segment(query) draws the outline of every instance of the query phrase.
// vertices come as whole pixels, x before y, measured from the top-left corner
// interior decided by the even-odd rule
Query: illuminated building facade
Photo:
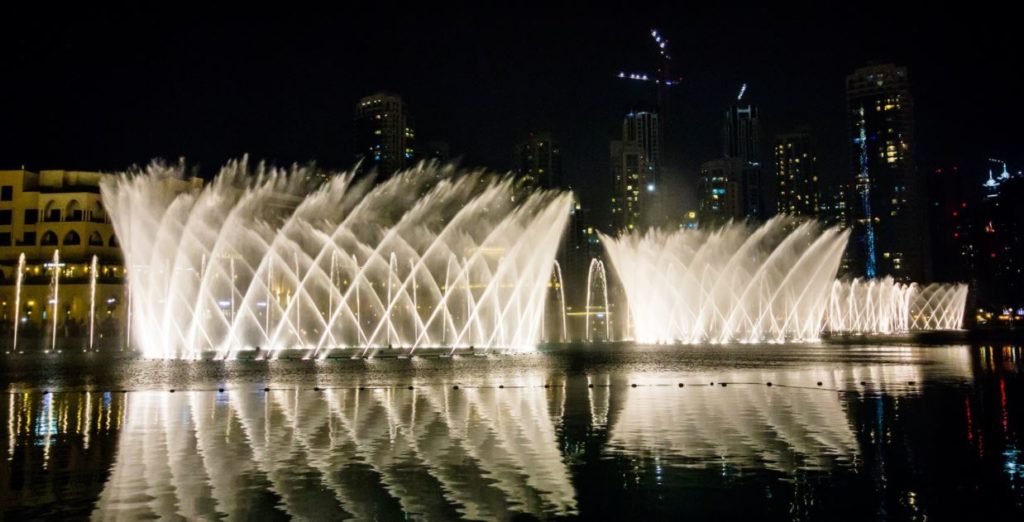
[[[889,64],[859,68],[846,79],[850,151],[850,169],[857,199],[851,210],[853,233],[851,244],[851,257],[855,274],[870,277],[891,276],[902,282],[926,280],[928,275],[925,226],[922,208],[923,192],[914,163],[913,106],[906,68]]]
[[[24,338],[52,335],[53,313],[57,314],[58,337],[81,338],[85,337],[91,306],[91,264],[93,256],[97,257],[96,320],[97,337],[119,336],[125,307],[123,258],[109,218],[100,199],[99,182],[106,175],[94,172],[6,170],[0,172],[0,267],[2,271],[0,332],[11,333],[15,319],[19,322],[19,334]],[[26,256],[20,298],[15,296],[20,255]],[[58,299],[53,301],[54,270],[59,271]],[[54,264],[54,251],[59,251],[59,263]]]
[[[817,170],[817,160],[812,148],[810,135],[806,133],[782,134],[776,137],[774,151],[778,200],[778,212],[815,218],[819,217],[821,213],[820,189]]]
[[[701,163],[698,188],[700,227],[717,226],[722,225],[731,220],[741,221],[760,217],[760,191],[755,188],[759,184],[760,168],[740,158],[722,158]]]
[[[356,104],[355,119],[356,160],[362,161],[362,168],[367,171],[376,170],[383,177],[389,176],[412,165],[415,160],[415,134],[407,108],[402,99],[397,95],[385,93],[378,93],[363,98]]]
[[[641,218],[643,214],[642,201],[642,196],[646,174],[649,170],[644,149],[639,143],[632,141],[612,141],[611,146],[611,166],[613,185],[611,207],[613,229],[627,231],[631,231],[641,227]]]
[[[515,147],[515,155],[516,169],[519,182],[526,185],[551,189],[564,187],[564,181],[562,172],[561,147],[552,137],[551,132],[537,132],[529,134],[526,140]]]

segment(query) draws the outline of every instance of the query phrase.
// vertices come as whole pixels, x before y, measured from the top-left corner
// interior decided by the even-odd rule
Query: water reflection
[[[130,395],[127,420],[119,440],[120,451],[95,511],[98,518],[127,514],[130,518],[167,517],[207,518],[222,514],[257,513],[277,507],[290,517],[317,518],[326,513],[343,513],[363,519],[406,513],[431,519],[466,518],[507,518],[510,512],[563,515],[575,513],[576,502],[569,472],[558,451],[549,403],[553,396],[534,383],[523,383],[524,388],[486,388],[453,390],[449,388],[298,391],[291,390],[170,393],[149,391]]]
[[[611,518],[726,514],[770,518],[841,516],[899,518],[959,512],[966,505],[983,514],[1024,508],[1024,465],[1019,461],[1023,354],[1019,348],[922,349],[889,348],[843,348],[843,359],[795,364],[772,362],[728,369],[681,368],[644,371],[642,365],[584,365],[579,372],[540,368],[479,374],[474,384],[456,387],[442,375],[389,385],[317,389],[288,382],[246,382],[194,391],[61,392],[16,391],[4,395],[0,499],[11,518],[210,518],[507,519],[524,513],[540,518],[574,516]]]

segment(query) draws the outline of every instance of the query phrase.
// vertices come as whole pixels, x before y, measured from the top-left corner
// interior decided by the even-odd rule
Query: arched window
[[[61,210],[55,201],[50,200],[47,204],[44,209],[43,216],[43,221],[48,222],[59,222],[61,219]]]
[[[53,246],[58,244],[58,239],[56,234],[52,231],[47,231],[41,236],[40,246]]]
[[[101,235],[98,231],[93,231],[90,235],[88,242],[89,246],[104,246],[104,242]]]
[[[83,212],[81,206],[78,201],[73,199],[67,205],[65,209],[64,216],[65,221],[82,221],[83,217]]]
[[[116,235],[112,235],[109,240],[108,245],[111,247],[120,247],[120,245]]]
[[[106,216],[104,208],[102,202],[98,201],[97,200],[95,209],[92,211],[91,218],[92,221],[101,223],[106,221]]]
[[[67,246],[70,245],[80,245],[81,241],[80,237],[78,233],[72,230],[68,232],[65,236],[63,240],[63,245]]]

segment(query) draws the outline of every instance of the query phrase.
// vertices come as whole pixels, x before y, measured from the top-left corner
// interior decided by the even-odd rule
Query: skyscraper
[[[725,158],[702,163],[700,167],[700,175],[698,188],[699,206],[699,218],[701,227],[720,226],[739,215],[739,205],[738,184],[733,170],[739,167],[740,160]]]
[[[759,168],[739,158],[730,158],[726,157],[701,163],[698,193],[700,207],[699,216],[701,227],[716,226],[724,224],[730,220],[758,219],[760,207],[755,199],[759,196],[758,192],[748,188],[757,185],[760,172]]]
[[[755,219],[765,219],[768,213],[764,207],[764,191],[762,185],[760,146],[760,125],[758,107],[741,101],[746,90],[744,85],[735,103],[726,110],[723,128],[723,159],[737,160],[728,163],[735,176],[739,196],[738,200],[740,207],[736,217],[747,217]]]
[[[545,188],[563,188],[565,183],[562,172],[561,151],[559,144],[554,141],[550,132],[535,132],[529,134],[526,140],[515,147],[515,163],[520,182],[530,185]]]
[[[810,134],[802,133],[783,134],[776,137],[774,151],[778,199],[778,212],[817,218],[821,215],[820,191],[815,156],[812,149]]]
[[[926,238],[922,208],[923,192],[914,164],[913,108],[906,68],[888,64],[859,68],[846,78],[851,170],[856,196],[852,211],[853,236],[851,241],[852,267],[856,274],[869,277],[892,276],[901,281],[923,280],[927,277]]]
[[[361,160],[363,169],[368,171],[376,169],[383,178],[412,165],[414,160],[415,136],[405,104],[399,96],[387,93],[377,93],[360,99],[356,107],[355,117],[356,135],[356,159]]]
[[[641,198],[645,177],[648,170],[646,155],[642,145],[634,141],[623,141],[617,140],[611,142],[610,152],[611,158],[611,170],[613,183],[612,192],[612,225],[614,229],[630,231],[640,228],[642,215]]]
[[[728,108],[725,115],[725,123],[723,127],[723,156],[743,159],[747,163],[760,164],[760,131],[759,112],[757,107],[751,104],[742,104],[738,98],[737,103]]]
[[[664,217],[659,196],[662,140],[659,116],[657,112],[647,109],[630,111],[623,120],[622,129],[622,139],[613,141],[611,147],[613,189],[612,202],[613,226],[626,230],[638,229],[648,225],[659,225]]]
[[[646,185],[653,184],[655,188],[660,180],[661,156],[662,141],[659,117],[657,112],[650,110],[630,111],[623,120],[623,128],[622,141],[638,143],[643,150],[646,169],[643,180]]]

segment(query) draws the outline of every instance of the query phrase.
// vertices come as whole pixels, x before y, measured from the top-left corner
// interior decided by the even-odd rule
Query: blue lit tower
[[[850,254],[852,275],[872,277],[892,276],[903,282],[926,280],[928,275],[927,242],[922,204],[925,194],[914,163],[913,108],[906,68],[883,64],[856,69],[846,80],[850,152],[850,173],[856,196],[850,208],[853,231]]]

